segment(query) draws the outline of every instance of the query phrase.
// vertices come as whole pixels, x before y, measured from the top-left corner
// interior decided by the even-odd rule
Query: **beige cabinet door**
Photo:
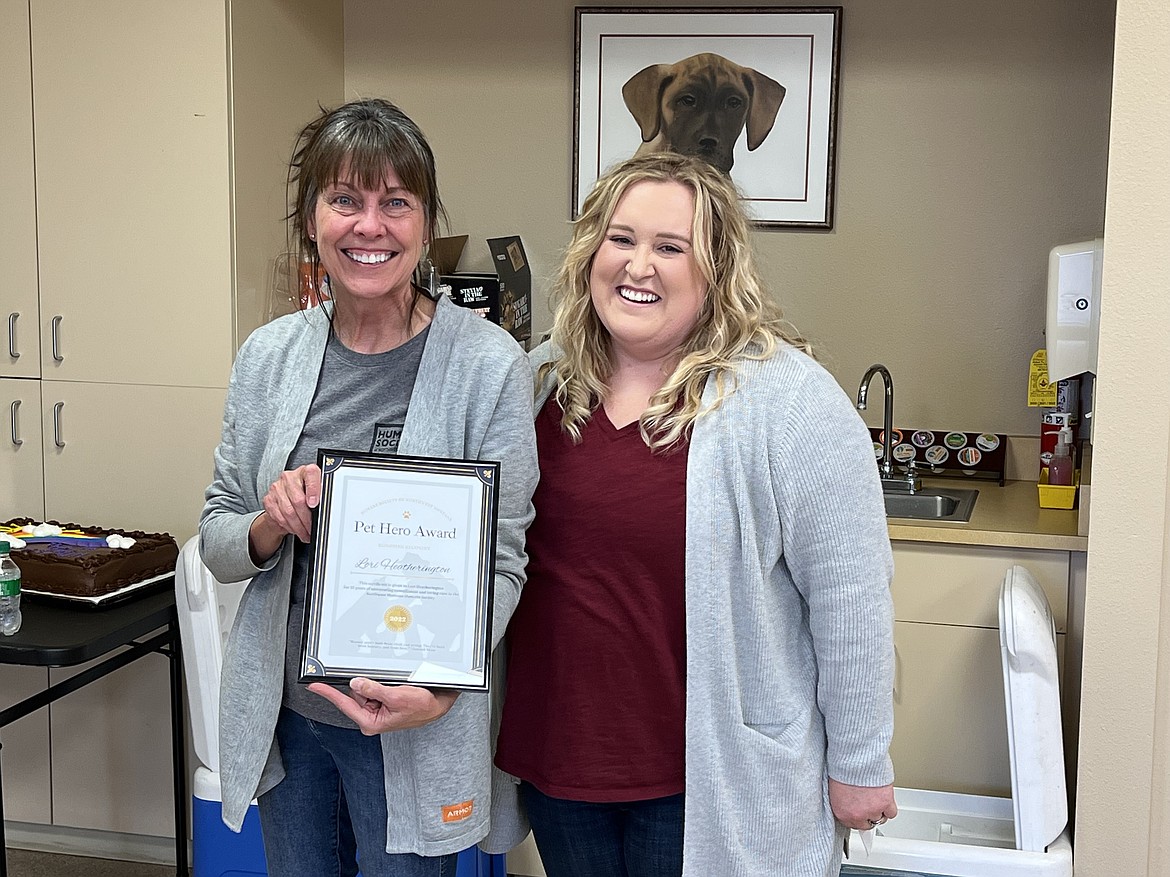
[[[44,513],[41,401],[41,381],[33,379],[0,378],[0,420],[3,424],[0,440],[0,521],[18,517],[27,517],[42,521]]]
[[[3,764],[3,809],[6,820],[48,825],[52,818],[50,767],[49,709],[42,708],[0,730]],[[47,688],[48,672],[47,668],[0,665],[0,709],[6,708]]]
[[[998,629],[904,622],[895,622],[895,727],[891,752],[897,786],[1005,797],[1011,797],[1011,775]],[[1063,656],[1066,635],[1057,634],[1057,653]]]
[[[214,448],[220,437],[225,389],[214,389],[118,385],[44,381],[42,386],[45,469],[45,515],[57,521],[171,533],[180,545],[195,533],[205,490],[212,477]]]
[[[174,837],[174,825],[168,660],[160,655],[149,655],[53,703],[51,738],[54,767],[52,781],[53,825],[162,837]],[[57,683],[90,665],[51,670],[51,681]]]
[[[891,750],[897,786],[986,795],[1010,796],[1010,771],[998,630],[946,625],[895,622],[895,729]]]
[[[0,334],[0,376],[37,377],[40,373],[38,284],[32,112],[32,83],[30,75],[29,0],[0,0],[0,120],[0,206],[0,265],[3,269],[0,285]]]
[[[1070,552],[1050,550],[903,542],[894,542],[895,572],[892,588],[896,620],[998,628],[998,605],[1000,589],[1007,570],[1016,563],[1027,568],[1043,589],[1048,600],[1058,632],[1066,631],[1070,561]]]
[[[40,325],[44,378],[180,386],[225,386],[233,354],[226,9],[222,0],[161,3],[150,0],[37,0],[31,5],[40,296]]]

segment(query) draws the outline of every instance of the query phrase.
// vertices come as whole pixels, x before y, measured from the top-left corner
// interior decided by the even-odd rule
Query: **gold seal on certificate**
[[[301,681],[345,682],[358,675],[386,683],[486,691],[490,674],[491,628],[499,463],[383,455],[321,449],[322,495],[314,525],[301,664]]]

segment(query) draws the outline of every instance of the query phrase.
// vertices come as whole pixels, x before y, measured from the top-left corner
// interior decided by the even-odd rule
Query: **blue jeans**
[[[379,737],[367,737],[358,731],[314,722],[282,707],[275,732],[287,776],[258,800],[263,841],[270,875],[282,877],[355,877],[359,864],[362,877],[455,877],[458,854],[434,857],[385,853],[387,816],[382,752]]]
[[[683,822],[683,794],[649,800],[615,803],[589,803],[549,797],[525,781],[521,786],[521,792],[541,859],[548,877],[678,877],[682,872]]]

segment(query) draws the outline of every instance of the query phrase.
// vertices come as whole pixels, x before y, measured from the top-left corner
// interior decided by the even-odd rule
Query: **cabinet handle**
[[[53,317],[51,324],[51,348],[53,361],[62,362],[63,358],[60,354],[59,346],[60,334],[60,326],[63,316],[57,315]]]
[[[60,414],[64,405],[64,401],[59,401],[54,404],[53,411],[53,424],[54,442],[57,448],[65,448],[65,443],[61,437],[61,425]]]
[[[894,645],[894,670],[893,693],[893,699],[895,703],[900,703],[900,690],[901,670],[902,664],[899,652],[896,643]]]
[[[8,323],[8,349],[10,358],[14,359],[18,359],[20,355],[16,348],[15,326],[17,318],[19,317],[19,312],[14,312],[9,314]]]
[[[18,399],[11,402],[11,440],[13,445],[17,447],[23,445],[23,440],[19,438],[18,431],[18,410],[22,401]]]

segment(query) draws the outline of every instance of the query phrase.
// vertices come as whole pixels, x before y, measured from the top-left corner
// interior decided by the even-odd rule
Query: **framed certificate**
[[[491,629],[499,470],[499,463],[386,455],[322,449],[317,455],[322,474],[322,495],[315,521],[303,634],[301,681],[347,682],[356,675],[385,683],[486,691],[490,674]]]

